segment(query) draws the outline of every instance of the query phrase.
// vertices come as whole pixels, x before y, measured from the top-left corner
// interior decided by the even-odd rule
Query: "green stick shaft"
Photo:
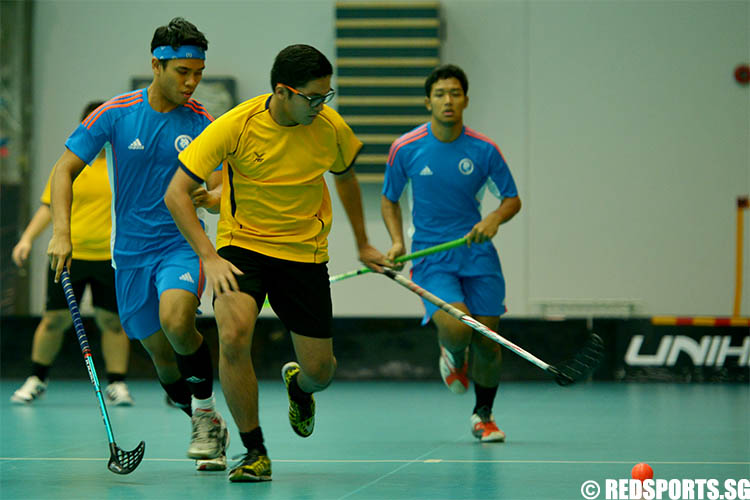
[[[466,244],[466,238],[462,238],[437,245],[409,254],[398,257],[395,260],[396,263],[401,263],[443,251],[449,250]],[[359,269],[333,276],[329,278],[330,283],[332,283],[367,273],[372,272],[367,266]],[[267,297],[263,305],[265,306],[269,305]]]
[[[398,257],[394,260],[397,263],[401,263],[436,253],[452,249],[466,244],[466,238],[461,238],[455,240],[437,245],[409,254]],[[345,273],[333,276],[329,278],[330,282],[332,283],[370,272],[372,272],[367,266],[359,269]]]

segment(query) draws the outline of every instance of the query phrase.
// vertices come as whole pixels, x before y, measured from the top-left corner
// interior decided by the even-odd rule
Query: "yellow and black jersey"
[[[204,130],[179,156],[181,167],[199,182],[205,180],[218,164],[224,161],[222,198],[217,235],[217,248],[233,245],[274,257],[299,262],[321,263],[328,261],[327,240],[332,220],[331,202],[324,176],[324,172],[344,173],[350,166],[363,145],[340,115],[326,105],[311,124],[286,127],[277,124],[271,116],[269,106],[271,94],[265,94],[244,102],[221,116]]]

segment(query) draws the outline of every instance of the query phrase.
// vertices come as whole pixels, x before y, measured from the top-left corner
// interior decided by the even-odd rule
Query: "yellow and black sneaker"
[[[282,368],[282,377],[286,386],[289,400],[289,418],[290,424],[295,433],[302,437],[307,437],[311,435],[314,429],[315,419],[315,400],[311,394],[309,404],[301,404],[294,400],[289,390],[290,385],[292,378],[301,370],[297,362],[288,362]]]
[[[231,482],[251,482],[270,481],[272,472],[271,465],[271,461],[268,456],[264,454],[260,454],[258,450],[253,449],[249,451],[243,456],[239,463],[230,470],[228,477]]]

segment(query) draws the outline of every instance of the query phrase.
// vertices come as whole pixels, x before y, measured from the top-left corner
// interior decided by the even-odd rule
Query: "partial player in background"
[[[224,420],[215,408],[212,361],[208,346],[196,328],[195,315],[205,285],[200,261],[178,230],[162,199],[177,164],[177,155],[213,120],[203,106],[191,97],[202,77],[208,41],[192,23],[176,17],[168,25],[157,28],[151,42],[153,82],[148,87],[114,97],[92,112],[66,141],[66,149],[56,164],[52,187],[53,235],[48,251],[56,283],[64,267],[71,265],[70,222],[71,183],[85,165],[106,143],[110,161],[113,211],[113,247],[112,264],[115,269],[118,306],[124,330],[130,338],[139,340],[151,357],[162,385],[170,398],[191,416],[192,434],[187,456],[197,460],[198,470],[227,468],[225,452],[229,437]],[[192,206],[215,207],[221,195],[220,171],[206,176],[208,190],[198,186],[191,193]],[[79,271],[73,265],[69,275],[76,276]]]
[[[332,209],[324,174],[332,171],[338,193],[351,224],[361,262],[379,272],[386,258],[369,243],[365,229],[360,189],[351,165],[363,145],[337,112],[325,105],[335,94],[330,85],[332,65],[320,51],[308,45],[291,45],[277,55],[271,73],[271,92],[245,102],[218,118],[179,156],[180,164],[164,198],[180,229],[204,262],[207,277],[215,292],[214,310],[219,332],[221,353],[219,371],[224,394],[247,451],[241,461],[230,472],[229,481],[270,481],[271,467],[258,417],[258,386],[250,353],[256,319],[267,295],[272,308],[290,332],[298,362],[288,362],[281,370],[289,394],[289,422],[296,433],[305,438],[313,432],[315,415],[313,394],[329,386],[336,368],[332,338],[332,307],[328,270],[328,236],[332,222]],[[222,197],[216,250],[199,225],[188,196],[212,172],[212,165],[225,161],[224,190]]]
[[[130,353],[130,342],[122,328],[117,312],[114,271],[110,265],[111,201],[106,160],[102,149],[92,163],[73,183],[74,201],[71,207],[71,240],[73,248],[72,256],[77,272],[72,281],[75,296],[79,303],[87,285],[91,291],[95,322],[101,332],[102,351],[105,363],[108,383],[105,394],[111,404],[122,406],[133,405],[133,400],[125,383]],[[62,346],[65,331],[73,324],[62,287],[54,282],[54,271],[48,270],[45,312],[34,333],[31,356],[31,373],[24,383],[11,397],[13,403],[31,403],[47,390],[50,369]],[[41,205],[32,218],[12,252],[13,261],[19,268],[24,265],[30,253],[33,242],[51,223],[50,192],[51,173],[41,198]],[[90,102],[83,111],[82,121],[103,102]]]
[[[496,331],[500,315],[504,313],[505,284],[498,254],[491,240],[498,232],[499,226],[512,218],[522,207],[511,173],[497,145],[483,135],[463,125],[463,112],[468,104],[468,81],[463,71],[455,65],[445,65],[435,69],[425,81],[425,104],[431,115],[431,120],[397,139],[391,146],[381,200],[382,215],[392,240],[392,246],[386,256],[392,260],[406,252],[399,199],[405,187],[410,186],[413,225],[412,252],[462,237],[468,238],[468,246],[414,260],[412,281]],[[472,434],[483,442],[504,441],[505,435],[496,425],[492,410],[500,379],[501,346],[423,299],[425,309],[424,324],[432,319],[437,326],[441,355],[439,361],[441,376],[450,390],[459,394],[467,391],[470,379],[474,381],[476,402],[470,419]],[[482,220],[480,203],[486,188],[501,200],[498,208]]]

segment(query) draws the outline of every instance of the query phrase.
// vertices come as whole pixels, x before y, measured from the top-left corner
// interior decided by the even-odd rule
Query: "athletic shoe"
[[[228,475],[230,482],[249,482],[270,481],[272,472],[270,459],[267,455],[261,454],[255,449],[249,451],[243,456],[239,463],[232,468]]]
[[[192,433],[190,446],[187,453],[188,458],[205,460],[219,457],[224,449],[227,438],[227,429],[224,420],[218,412],[214,410],[209,410],[195,409],[191,418],[192,426]]]
[[[471,416],[472,435],[482,442],[504,442],[506,437],[505,433],[497,427],[492,413],[489,407],[484,406]]]
[[[132,406],[134,402],[126,384],[121,381],[109,383],[105,391],[108,402],[109,402],[116,406]]]
[[[310,397],[310,403],[306,405],[294,401],[289,390],[290,383],[293,377],[300,372],[300,368],[297,362],[288,362],[282,368],[282,377],[286,386],[289,400],[289,412],[288,414],[291,427],[300,437],[307,437],[311,435],[314,429],[315,419],[315,401],[312,395]]]
[[[441,345],[440,347],[441,353],[439,360],[439,365],[441,376],[446,386],[455,394],[463,394],[469,389],[469,381],[467,373],[468,369],[468,346],[464,351],[464,360],[460,367],[456,369],[456,364],[453,355]]]
[[[196,460],[196,471],[222,471],[227,469],[227,462],[226,451],[228,447],[230,439],[230,432],[225,427],[225,432],[221,454],[217,457],[212,459]]]
[[[19,404],[28,404],[40,397],[45,393],[48,384],[37,377],[38,376],[33,375],[28,377],[22,386],[17,390],[14,393],[10,398],[11,402]]]

